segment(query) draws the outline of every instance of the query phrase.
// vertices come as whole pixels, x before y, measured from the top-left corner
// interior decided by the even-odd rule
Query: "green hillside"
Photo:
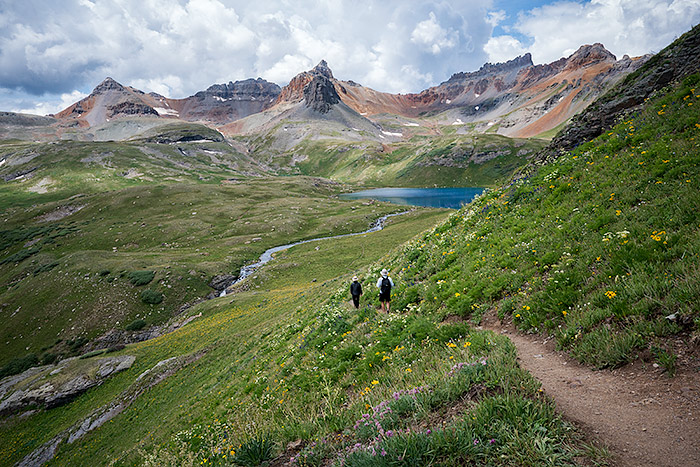
[[[280,148],[277,138],[258,136],[254,139],[243,138],[253,149],[251,156],[273,170],[283,173],[321,176],[354,185],[423,187],[442,186],[494,186],[501,180],[509,177],[547,143],[543,140],[533,139],[516,139],[493,134],[457,134],[453,126],[439,128],[440,135],[417,134],[397,142],[384,142],[373,140],[355,140],[337,132],[320,138],[316,136],[301,139],[290,148]],[[400,133],[401,129],[389,128]]]
[[[384,230],[365,235],[304,244],[282,252],[233,294],[197,304],[180,315],[195,320],[176,331],[111,353],[136,357],[134,365],[63,406],[5,418],[0,427],[0,457],[11,465],[30,455],[51,454],[49,465],[259,465],[264,464],[371,466],[408,465],[606,465],[611,461],[605,447],[592,442],[559,415],[535,379],[517,365],[515,347],[506,337],[478,328],[485,316],[498,316],[527,332],[553,335],[559,348],[594,368],[618,367],[647,355],[673,376],[679,354],[697,364],[692,344],[698,339],[700,287],[700,175],[698,153],[700,146],[700,74],[660,91],[611,130],[546,164],[533,163],[509,182],[491,190],[457,212],[418,209],[392,219]],[[340,201],[333,196],[344,188],[318,179],[289,177],[249,179],[227,184],[217,181],[123,186],[109,194],[88,190],[69,204],[86,203],[57,224],[40,224],[36,218],[59,207],[11,188],[2,195],[18,204],[4,211],[2,282],[7,286],[2,298],[4,318],[16,310],[20,296],[40,297],[49,276],[56,281],[52,295],[84,281],[81,298],[118,286],[119,296],[135,295],[145,271],[155,271],[154,288],[171,304],[203,293],[209,276],[240,264],[280,241],[358,230],[371,218],[397,209],[383,204]],[[385,266],[396,282],[390,314],[377,312],[376,279]],[[349,305],[348,282],[357,273],[366,291],[360,311]],[[158,309],[142,303],[130,309],[127,321]],[[330,158],[313,170],[340,173],[341,167]],[[38,317],[16,311],[26,329],[35,329]],[[9,334],[1,336],[14,354],[22,351]],[[58,327],[72,316],[69,310],[55,318]],[[254,249],[244,242],[261,235]]]

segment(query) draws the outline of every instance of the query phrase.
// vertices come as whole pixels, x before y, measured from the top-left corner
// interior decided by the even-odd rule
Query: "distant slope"
[[[618,122],[620,118],[639,109],[649,97],[664,87],[700,70],[700,26],[696,26],[653,57],[635,72],[629,75],[617,86],[573,119],[572,123],[554,139],[542,157],[554,157],[559,151],[571,149],[582,142],[598,136]]]

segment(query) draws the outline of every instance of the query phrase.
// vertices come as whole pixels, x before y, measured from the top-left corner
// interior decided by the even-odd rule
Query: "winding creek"
[[[274,258],[274,254],[293,247],[302,244],[325,240],[336,239],[361,235],[382,230],[385,222],[388,218],[406,214],[414,210],[408,210],[400,212],[386,215],[379,218],[366,230],[359,232],[323,237],[314,238],[274,247],[268,249],[262,254],[257,262],[242,267],[239,274],[238,278],[219,294],[222,297],[227,295],[226,290],[249,276],[262,266],[270,261]]]

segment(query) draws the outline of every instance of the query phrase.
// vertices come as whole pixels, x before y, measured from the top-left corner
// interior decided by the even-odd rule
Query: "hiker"
[[[361,284],[358,281],[358,276],[353,276],[351,285],[350,286],[350,291],[352,298],[353,303],[356,309],[359,309],[359,303],[360,297],[363,293]]]
[[[381,303],[382,311],[388,313],[390,310],[391,290],[394,284],[391,278],[390,278],[386,269],[382,269],[381,273],[381,277],[377,280],[377,286],[380,290],[379,295],[379,299]]]

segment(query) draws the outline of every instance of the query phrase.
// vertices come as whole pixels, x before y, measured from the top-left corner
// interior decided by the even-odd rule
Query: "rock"
[[[12,393],[0,401],[0,414],[9,414],[17,412],[31,405],[39,405],[48,409],[65,404],[89,389],[100,384],[107,378],[132,366],[135,361],[135,356],[124,355],[119,356],[91,359],[87,365],[77,359],[68,359],[60,362],[57,369],[50,366],[35,368],[28,370],[18,377],[14,377],[2,383],[4,391],[0,396],[10,392]]]
[[[331,80],[324,75],[316,75],[304,88],[304,97],[305,105],[321,113],[328,113],[332,106],[340,102],[340,98]]]
[[[230,285],[238,279],[238,275],[226,274],[220,274],[222,275],[217,275],[212,278],[208,285],[212,288],[218,291],[226,290]]]

